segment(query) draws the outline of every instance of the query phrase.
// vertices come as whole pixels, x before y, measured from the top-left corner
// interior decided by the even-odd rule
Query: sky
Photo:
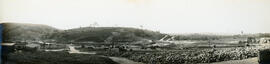
[[[132,27],[146,29],[163,32],[164,33],[202,33],[206,32],[217,33],[240,33],[242,30],[245,33],[270,33],[269,26],[270,28],[270,0],[0,0],[0,21],[5,22],[18,22],[23,23],[44,24],[55,27],[61,29],[68,29],[80,27],[91,26],[95,25],[100,27],[109,26],[128,27]]]

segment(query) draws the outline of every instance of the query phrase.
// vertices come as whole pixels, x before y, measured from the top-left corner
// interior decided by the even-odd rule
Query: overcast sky
[[[141,24],[144,29],[148,29],[162,32],[167,33],[196,33],[203,32],[226,33],[239,33],[243,30],[245,33],[249,33],[270,32],[270,0],[0,0],[0,20],[7,22],[18,22],[25,23],[44,24],[52,26],[61,29],[67,29],[79,27],[89,26],[95,22],[101,26],[118,26],[135,27],[139,28]]]

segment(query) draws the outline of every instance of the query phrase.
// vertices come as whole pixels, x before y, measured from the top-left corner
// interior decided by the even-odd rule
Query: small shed
[[[10,53],[10,52],[14,52],[15,50],[15,46],[14,48],[15,43],[1,43],[2,47],[2,50],[3,54]]]

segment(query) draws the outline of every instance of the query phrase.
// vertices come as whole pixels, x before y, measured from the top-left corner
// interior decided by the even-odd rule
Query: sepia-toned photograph
[[[266,0],[0,0],[0,20],[2,33],[1,52],[1,64],[270,64],[270,1]]]

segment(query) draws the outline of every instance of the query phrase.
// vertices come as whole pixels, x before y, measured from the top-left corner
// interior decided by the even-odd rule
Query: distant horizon
[[[222,32],[224,33],[220,32],[177,32],[179,33],[175,32],[167,33],[166,32],[158,31],[159,32],[167,34],[175,35],[188,34],[201,34],[216,35],[241,35],[241,32],[237,33],[228,33]],[[131,28],[144,29],[144,28],[133,27],[125,26],[81,26],[82,28],[85,27],[124,27]],[[33,23],[29,23],[17,22],[0,22],[1,23],[16,23],[29,24],[44,25],[46,25],[46,24]],[[49,25],[46,26],[48,26],[58,29],[62,30],[66,30],[79,28],[81,27],[75,27],[67,29],[63,29]],[[266,33],[266,32],[251,33],[250,33],[246,32],[248,33],[243,33],[243,35],[251,34]],[[147,30],[155,31],[156,30],[146,29]]]

